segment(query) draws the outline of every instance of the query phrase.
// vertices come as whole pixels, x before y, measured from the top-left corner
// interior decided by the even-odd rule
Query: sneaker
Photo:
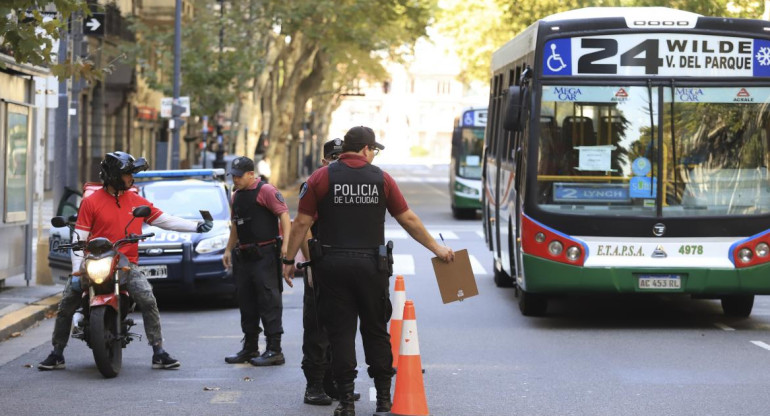
[[[42,371],[47,371],[65,368],[65,360],[63,356],[52,352],[46,359],[38,364],[38,369]]]
[[[171,357],[167,352],[164,352],[160,354],[154,354],[152,358],[152,369],[172,369],[180,367],[181,363],[177,360]]]

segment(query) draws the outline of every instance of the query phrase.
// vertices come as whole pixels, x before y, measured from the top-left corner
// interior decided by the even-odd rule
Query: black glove
[[[209,231],[213,228],[213,222],[211,221],[199,221],[197,225],[196,232],[201,233],[205,233]]]

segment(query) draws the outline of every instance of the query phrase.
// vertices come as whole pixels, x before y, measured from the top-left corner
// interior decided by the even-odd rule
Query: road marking
[[[415,266],[414,259],[412,255],[404,254],[394,254],[393,275],[415,275]]]
[[[233,404],[238,403],[238,400],[242,393],[241,391],[229,391],[225,392],[220,392],[215,395],[210,401],[211,404]]]
[[[405,230],[401,229],[386,229],[384,234],[385,240],[400,239],[404,239],[408,238],[408,234]]]
[[[438,240],[439,239],[440,239],[442,235],[444,240],[455,240],[460,238],[453,231],[443,230],[439,230],[437,231],[429,231],[429,232],[433,238]]]
[[[482,239],[486,238],[485,237],[483,230],[477,230],[476,233],[476,235],[480,237]]]
[[[759,347],[770,351],[770,345],[767,344],[761,341],[749,341],[753,344]]]
[[[735,331],[735,329],[725,324],[717,322],[714,325],[719,328],[726,331]]]
[[[474,255],[470,255],[469,258],[474,275],[480,275],[478,274],[484,275],[488,274],[486,270],[479,261]]]
[[[374,387],[370,387],[369,390],[369,400],[372,402],[376,401],[376,388]]]

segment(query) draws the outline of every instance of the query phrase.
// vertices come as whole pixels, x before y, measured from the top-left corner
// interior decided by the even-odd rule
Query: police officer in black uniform
[[[385,147],[376,142],[374,132],[369,127],[357,126],[346,133],[343,145],[343,153],[337,162],[321,168],[312,174],[301,191],[298,213],[290,236],[287,254],[290,259],[294,257],[316,215],[318,224],[317,242],[310,249],[314,273],[314,283],[320,286],[320,313],[328,334],[332,353],[332,371],[339,390],[340,402],[334,413],[335,416],[355,416],[354,381],[356,377],[355,336],[359,318],[369,376],[373,378],[377,394],[376,412],[389,412],[391,407],[392,354],[386,325],[392,310],[389,295],[390,265],[383,238],[386,209],[412,237],[445,261],[454,261],[453,250],[439,244],[431,237],[416,214],[410,210],[393,178],[371,163],[375,155]],[[292,276],[294,272],[293,260],[284,259],[284,276]]]
[[[232,177],[235,191],[232,197],[232,215],[233,224],[223,258],[224,265],[228,268],[232,265],[235,278],[244,340],[242,349],[234,355],[224,358],[227,363],[242,363],[247,361],[256,366],[282,365],[286,362],[281,348],[282,322],[282,285],[279,258],[286,253],[287,243],[279,235],[279,221],[283,231],[288,233],[290,229],[290,219],[284,199],[275,187],[256,178],[253,161],[246,157],[237,157],[232,163],[229,173]],[[259,356],[258,337],[261,331],[260,319],[263,325],[267,341],[266,351]]]

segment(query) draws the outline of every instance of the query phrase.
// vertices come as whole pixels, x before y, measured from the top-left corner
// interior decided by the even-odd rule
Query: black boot
[[[339,393],[335,382],[328,383],[326,379],[324,381],[324,390],[329,397],[333,400],[339,400]],[[353,392],[354,401],[359,401],[361,397],[360,393],[356,391]]]
[[[355,403],[353,395],[354,389],[354,383],[338,383],[338,389],[340,396],[340,400],[338,405],[334,412],[333,416],[355,416]]]
[[[376,390],[376,412],[390,412],[392,406],[391,395],[391,378],[385,379],[375,379],[374,382]]]
[[[332,405],[332,399],[324,391],[322,383],[312,382],[308,382],[304,396],[304,403],[314,405]]]
[[[251,358],[259,357],[258,334],[245,334],[243,341],[243,346],[240,351],[233,355],[225,357],[225,362],[230,364],[243,363],[248,362]]]
[[[266,366],[281,365],[285,364],[285,358],[281,351],[281,335],[276,335],[268,336],[266,350],[262,355],[249,360],[250,363],[255,366]]]

